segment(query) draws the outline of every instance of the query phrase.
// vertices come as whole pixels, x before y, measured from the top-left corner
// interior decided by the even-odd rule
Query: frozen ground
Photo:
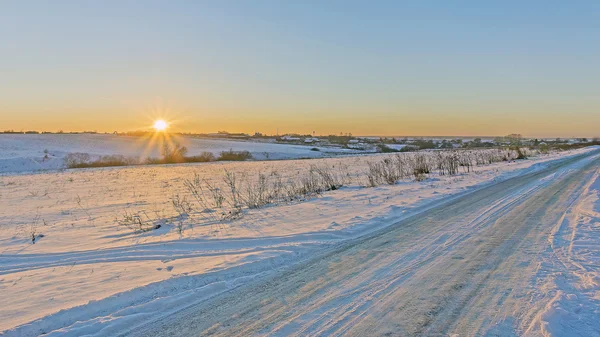
[[[526,306],[532,336],[567,328],[574,316],[583,311],[588,319],[582,334],[599,331],[590,319],[597,315],[598,287],[598,203],[597,163],[588,158],[549,172],[548,166],[591,150],[585,149],[521,161],[477,167],[474,173],[455,176],[433,176],[422,182],[402,182],[392,186],[361,188],[358,183],[304,202],[250,210],[243,218],[220,224],[188,226],[182,234],[177,230],[171,208],[172,196],[184,193],[182,178],[198,173],[209,179],[221,179],[224,169],[234,172],[279,172],[284,175],[297,175],[311,164],[349,165],[351,173],[365,169],[368,157],[350,157],[314,160],[230,163],[97,169],[0,176],[0,303],[0,329],[6,336],[67,335],[110,336],[127,332],[196,304],[202,309],[207,300],[222,292],[265,279],[311,257],[347,244],[356,238],[391,226],[397,232],[401,220],[419,212],[426,216],[416,218],[428,222],[434,215],[422,212],[466,193],[512,177],[510,186],[482,199],[472,198],[470,212],[445,213],[450,222],[422,231],[411,225],[397,235],[402,247],[371,247],[361,250],[344,265],[345,257],[328,266],[361,273],[359,259],[380,256],[379,269],[364,269],[367,276],[350,282],[340,273],[340,292],[313,292],[324,300],[298,311],[299,315],[263,327],[268,330],[247,330],[256,333],[301,334],[311,332],[332,332],[363,316],[359,309],[377,302],[378,289],[389,289],[390,280],[404,281],[421,272],[402,264],[415,260],[427,262],[431,256],[443,256],[432,265],[442,271],[449,266],[468,268],[473,277],[483,277],[477,271],[485,260],[475,259],[464,262],[471,244],[481,244],[483,252],[496,247],[476,240],[503,227],[491,225],[506,212],[525,214],[514,209],[519,203],[548,196],[548,188],[568,187],[572,193],[561,194],[560,200],[569,200],[569,211],[552,232],[552,246],[544,251],[522,249],[532,254],[520,257],[527,273],[539,264],[532,277],[517,285],[529,288],[528,299],[536,298],[542,307]],[[115,222],[125,211],[149,213],[164,221],[160,229],[139,235]],[[316,273],[308,276],[306,290],[326,288],[332,275]],[[499,331],[506,332],[520,320],[508,311],[494,321]],[[261,316],[240,316],[238,327],[257,327],[248,323]],[[414,317],[426,310],[442,310],[415,305]],[[290,293],[279,297],[281,301],[301,299]],[[181,323],[183,333],[198,334],[188,326]],[[285,306],[274,311],[281,313],[294,312]],[[200,322],[219,324],[219,316],[211,315],[213,321]],[[165,326],[164,335],[173,334],[172,326]],[[468,283],[451,283],[459,290]],[[229,334],[218,325],[217,333]],[[36,244],[31,244],[32,231],[36,237]],[[329,300],[337,297],[345,298],[342,302]],[[561,202],[552,215],[562,210]],[[496,307],[488,303],[487,313]],[[480,321],[480,328],[492,323]],[[554,185],[569,179],[569,184]],[[275,307],[279,302],[264,302]],[[530,262],[539,258],[540,264]],[[437,279],[433,273],[428,280]]]
[[[78,152],[87,153],[93,156],[108,155],[123,155],[129,157],[138,157],[144,159],[148,157],[160,157],[160,147],[156,141],[152,146],[149,138],[142,137],[122,136],[99,134],[53,134],[49,135],[17,134],[0,134],[0,173],[59,169],[63,167],[63,158],[69,153]],[[232,150],[237,151],[250,151],[254,158],[261,160],[272,159],[318,158],[331,156],[337,154],[351,154],[359,151],[337,148],[320,147],[321,151],[311,151],[312,146],[307,146],[263,143],[244,141],[231,141],[225,140],[172,136],[173,140],[187,147],[190,155],[197,155],[204,151],[211,152],[217,155],[222,151]],[[47,158],[45,149],[48,153]]]

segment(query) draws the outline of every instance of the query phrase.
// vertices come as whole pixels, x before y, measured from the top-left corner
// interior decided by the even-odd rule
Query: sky
[[[148,129],[158,117],[170,121],[172,131],[193,132],[301,133],[400,136],[490,136],[517,133],[534,137],[600,137],[600,1],[267,1],[4,1],[0,2],[0,130],[95,130],[102,132]]]

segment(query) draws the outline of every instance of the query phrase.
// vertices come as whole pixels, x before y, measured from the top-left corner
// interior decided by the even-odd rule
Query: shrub
[[[172,148],[168,143],[164,143],[162,152],[163,158],[163,163],[181,163],[185,161],[185,156],[187,153],[187,148],[177,143],[174,144]]]
[[[64,162],[67,168],[73,168],[84,167],[86,166],[81,166],[90,162],[91,158],[91,156],[87,153],[82,153],[76,152],[78,153],[70,153],[64,158]]]
[[[247,207],[251,209],[260,208],[273,202],[273,197],[272,193],[267,176],[261,173],[259,173],[255,182],[246,181],[244,198],[243,199]]]
[[[429,165],[428,158],[425,154],[421,153],[419,153],[415,155],[414,160],[414,173],[415,175],[420,174],[429,174],[431,170],[430,169]]]
[[[327,191],[336,190],[340,188],[344,185],[343,176],[341,176],[329,168],[325,166],[319,166],[311,165],[311,170],[318,175],[321,179],[321,183],[322,189]]]
[[[86,153],[71,153],[64,158],[65,164],[68,168],[86,168],[105,167],[122,166],[135,165],[140,163],[136,158],[121,156],[123,155],[112,155],[100,156],[97,160],[91,161],[91,156]]]
[[[233,151],[231,148],[229,151],[225,151],[221,152],[219,157],[216,159],[219,161],[244,161],[252,158],[252,154],[248,151]]]
[[[144,162],[144,164],[151,165],[160,164],[164,164],[164,162],[163,160],[158,158],[154,158],[148,157]]]
[[[209,152],[203,152],[199,155],[195,156],[190,156],[184,157],[184,161],[187,162],[211,162],[216,160],[216,158],[213,153]]]
[[[517,152],[517,156],[516,159],[520,160],[523,159],[527,159],[527,157],[524,151],[519,147],[515,147],[515,151]]]
[[[426,179],[427,178],[426,174],[422,173],[417,170],[414,171],[415,180],[418,181],[422,181]]]
[[[123,155],[108,155],[106,156],[101,156],[97,161],[91,162],[89,167],[97,167],[118,166],[123,166],[139,164],[139,162],[136,158],[121,156]]]

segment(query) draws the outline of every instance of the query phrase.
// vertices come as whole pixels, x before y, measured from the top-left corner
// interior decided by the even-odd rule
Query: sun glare
[[[163,131],[168,127],[168,123],[166,121],[162,120],[156,120],[153,126],[156,130],[157,131]]]

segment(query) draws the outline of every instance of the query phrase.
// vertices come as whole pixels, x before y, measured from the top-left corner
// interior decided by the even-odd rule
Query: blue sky
[[[398,135],[495,135],[515,132],[535,136],[595,136],[600,125],[600,97],[600,1],[529,1],[525,2],[427,1],[405,3],[398,1],[161,1],[8,1],[0,3],[0,128],[131,130],[145,127],[155,116],[173,119],[175,128],[185,131],[217,131],[305,132]]]

